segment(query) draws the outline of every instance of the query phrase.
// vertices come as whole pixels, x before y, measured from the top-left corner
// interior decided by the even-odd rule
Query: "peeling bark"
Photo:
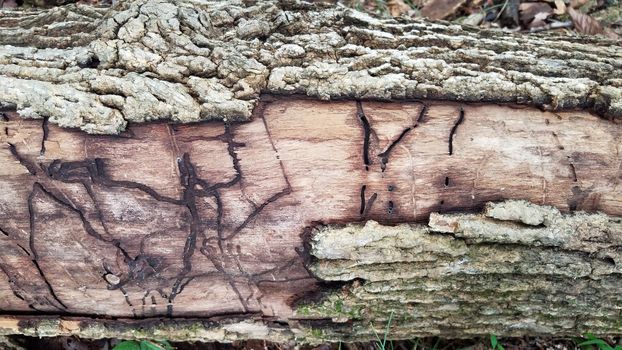
[[[549,334],[622,333],[619,296],[622,230],[622,126],[619,43],[600,39],[517,35],[414,20],[379,20],[346,8],[325,8],[300,2],[262,2],[252,5],[197,1],[124,1],[109,9],[73,5],[40,11],[0,11],[0,107],[7,110],[0,120],[0,333],[44,336],[70,334],[86,337],[134,337],[228,341],[247,338],[308,342],[373,339],[392,316],[391,337]]]
[[[620,314],[622,299],[619,294],[621,263],[622,218],[581,212],[562,214],[555,208],[534,205],[523,201],[509,201],[498,203],[489,203],[482,214],[432,214],[428,225],[411,225],[383,226],[370,220],[364,225],[318,227],[312,237],[312,255],[318,260],[310,267],[315,276],[327,281],[357,281],[326,299],[323,304],[299,307],[298,314],[307,317],[331,317],[333,321],[346,324],[344,333],[372,338],[392,317],[391,337],[402,338],[424,335],[465,336],[489,333],[510,335],[539,334],[574,335],[593,331],[605,334],[621,332]],[[325,336],[339,338],[339,333],[326,326]]]
[[[217,119],[232,121],[249,120],[261,92],[277,94],[304,94],[322,99],[360,98],[389,100],[410,99],[434,99],[473,102],[483,101],[524,104],[552,110],[587,109],[609,118],[622,117],[622,83],[618,77],[622,67],[622,52],[618,42],[598,39],[545,36],[524,36],[495,31],[483,31],[440,22],[432,23],[415,20],[379,20],[347,8],[325,8],[300,2],[262,2],[248,7],[241,3],[199,1],[134,0],[124,1],[110,9],[73,5],[38,11],[0,11],[0,105],[17,109],[21,116],[29,118],[49,118],[50,122],[66,127],[78,127],[89,133],[118,134],[126,128],[127,123],[163,119],[184,122]]]
[[[135,337],[229,341],[244,338],[307,342],[372,339],[394,311],[393,338],[440,334],[446,336],[547,334],[567,335],[585,332],[619,333],[619,290],[622,201],[621,172],[622,126],[585,112],[547,112],[525,107],[426,101],[417,102],[315,101],[304,98],[265,97],[249,123],[208,122],[183,125],[163,122],[132,125],[121,135],[92,135],[5,112],[1,122],[0,217],[0,305],[3,334],[21,333],[45,336],[70,333],[87,337],[128,337],[137,326],[143,329]]]

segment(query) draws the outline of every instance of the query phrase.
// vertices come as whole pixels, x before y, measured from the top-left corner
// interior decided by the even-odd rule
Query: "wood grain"
[[[511,106],[421,102],[319,102],[301,98],[264,98],[250,122],[236,123],[208,122],[193,124],[152,123],[132,126],[120,136],[91,135],[50,125],[44,120],[25,120],[6,112],[1,131],[0,166],[0,309],[3,314],[23,313],[107,317],[204,317],[241,314],[288,319],[295,301],[320,287],[320,281],[310,275],[305,266],[305,234],[311,226],[376,220],[381,223],[426,222],[431,212],[479,211],[488,200],[519,199],[553,206],[564,212],[582,210],[622,216],[622,126],[582,111],[555,113]]]

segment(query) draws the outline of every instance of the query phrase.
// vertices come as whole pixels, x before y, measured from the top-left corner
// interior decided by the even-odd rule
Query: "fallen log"
[[[321,8],[303,3],[261,3],[251,6],[205,2],[125,1],[108,10],[75,5],[34,12],[2,12],[0,23],[0,103],[4,108],[0,152],[0,244],[0,333],[15,334],[229,341],[252,338],[307,342],[372,339],[390,323],[390,337],[548,334],[620,333],[622,238],[622,135],[619,79],[622,51],[617,42],[598,39],[510,35],[440,23],[375,19],[346,8]]]

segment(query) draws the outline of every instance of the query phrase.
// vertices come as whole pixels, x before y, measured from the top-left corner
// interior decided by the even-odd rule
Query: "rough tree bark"
[[[245,338],[307,341],[371,339],[392,319],[390,336],[396,338],[438,334],[446,336],[607,333],[622,333],[622,185],[622,81],[622,50],[617,42],[588,38],[525,36],[410,20],[378,20],[352,10],[289,2],[250,5],[187,1],[123,1],[111,9],[71,6],[31,12],[2,11],[0,19],[0,103],[7,112],[2,114],[0,191],[0,329],[3,334],[55,335],[70,334],[91,337],[152,337],[176,340],[231,340]]]

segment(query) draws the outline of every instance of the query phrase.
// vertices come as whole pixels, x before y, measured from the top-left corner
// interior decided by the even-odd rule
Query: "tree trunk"
[[[3,114],[0,155],[0,245],[0,334],[14,334],[228,341],[252,338],[307,342],[372,339],[389,324],[389,337],[550,334],[621,333],[622,237],[622,145],[621,50],[618,43],[596,39],[514,35],[411,20],[378,20],[344,8],[320,8],[302,3],[262,3],[252,6],[204,2],[125,1],[108,10],[73,5],[40,12],[3,12],[0,21],[0,104],[11,111]]]

